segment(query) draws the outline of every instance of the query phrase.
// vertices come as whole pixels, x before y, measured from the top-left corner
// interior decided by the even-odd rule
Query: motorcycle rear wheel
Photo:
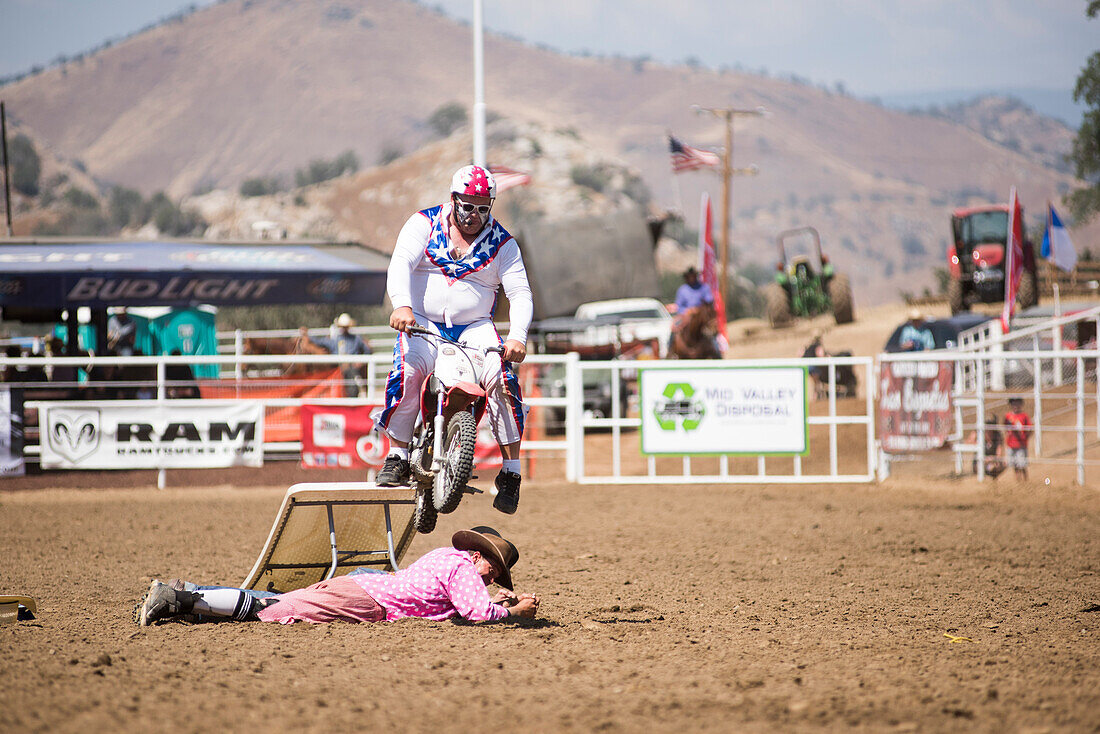
[[[433,504],[437,511],[444,514],[452,512],[457,508],[472,473],[473,459],[477,430],[476,423],[472,415],[465,410],[452,416],[447,428],[443,445],[442,468],[434,478],[433,489]]]

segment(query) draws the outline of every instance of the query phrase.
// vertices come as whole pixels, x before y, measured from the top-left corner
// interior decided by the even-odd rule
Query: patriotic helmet
[[[456,171],[452,178],[451,193],[457,194],[495,198],[496,184],[493,175],[486,169],[476,165],[468,165]]]

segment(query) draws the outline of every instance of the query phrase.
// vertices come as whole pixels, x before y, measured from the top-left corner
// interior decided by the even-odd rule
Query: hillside
[[[857,302],[878,303],[936,286],[932,268],[942,267],[951,207],[967,203],[1006,199],[1009,187],[1017,184],[1030,214],[1075,185],[1073,178],[1050,164],[1068,135],[1066,129],[1027,110],[1011,110],[1012,129],[988,114],[975,121],[899,112],[798,83],[736,72],[656,65],[638,60],[569,57],[489,34],[486,39],[486,97],[491,111],[520,126],[577,138],[598,158],[638,171],[660,205],[683,209],[694,228],[699,192],[708,188],[716,196],[721,186],[713,173],[669,174],[666,129],[699,147],[718,147],[724,136],[721,122],[692,113],[691,104],[768,108],[769,117],[737,122],[735,166],[758,165],[760,176],[734,181],[732,241],[737,262],[768,265],[774,257],[774,234],[788,227],[811,224],[820,229],[828,254],[852,277]],[[214,187],[235,189],[245,178],[292,171],[317,157],[331,157],[350,147],[368,165],[389,147],[415,152],[433,137],[425,121],[441,104],[472,99],[470,29],[418,4],[401,0],[347,0],[311,3],[227,0],[93,54],[2,88],[10,112],[62,155],[76,159],[95,177],[148,191],[165,188],[177,198]],[[413,191],[405,177],[437,179],[445,165],[420,154],[383,168],[368,170],[308,199],[316,204],[371,200],[370,186],[389,192],[364,209],[345,205],[316,213],[319,221],[333,221],[339,231],[385,251],[410,208],[428,194],[390,196],[395,191]],[[532,171],[553,161],[514,148],[501,164]],[[1100,225],[1074,233],[1079,248],[1096,244]],[[524,195],[547,196],[554,188],[535,186]]]

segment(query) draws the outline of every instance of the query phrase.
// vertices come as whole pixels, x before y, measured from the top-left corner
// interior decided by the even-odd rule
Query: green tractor
[[[764,288],[764,294],[768,319],[772,327],[788,326],[794,318],[807,318],[832,311],[837,324],[852,322],[854,317],[851,287],[847,276],[836,273],[827,256],[822,254],[819,234],[814,227],[803,227],[783,231],[777,237],[779,259],[775,281]],[[813,238],[813,255],[801,255],[787,258],[785,239],[808,234]]]

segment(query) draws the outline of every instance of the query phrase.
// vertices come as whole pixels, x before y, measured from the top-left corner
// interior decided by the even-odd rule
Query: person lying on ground
[[[459,616],[471,621],[494,621],[513,616],[534,617],[540,601],[534,594],[514,594],[510,570],[519,559],[519,550],[492,528],[482,526],[454,533],[451,546],[431,551],[409,566],[393,574],[366,573],[336,577],[293,591],[260,599],[242,589],[210,588],[188,591],[183,584],[170,585],[154,580],[134,614],[136,623],[146,627],[162,620],[198,615],[199,621],[252,620],[290,624],[294,622],[326,623],[336,621],[363,622],[391,621],[407,617],[443,620]],[[495,581],[502,589],[490,598],[487,586]]]

